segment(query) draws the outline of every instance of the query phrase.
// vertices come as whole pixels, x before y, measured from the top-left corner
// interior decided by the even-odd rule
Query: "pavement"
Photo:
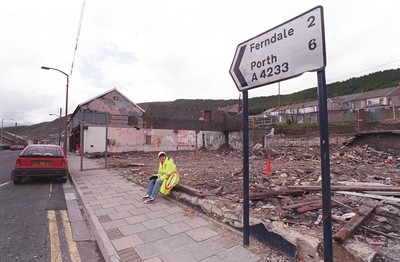
[[[117,170],[105,169],[104,165],[93,159],[84,158],[81,163],[81,156],[69,155],[68,160],[71,179],[77,193],[77,200],[74,199],[75,195],[66,190],[67,204],[76,205],[74,201],[79,201],[83,208],[83,218],[78,214],[70,215],[73,231],[78,232],[82,229],[82,238],[94,237],[103,256],[105,261],[137,261],[156,262],[185,261],[221,262],[226,261],[233,262],[238,261],[242,262],[265,261],[262,257],[242,245],[242,235],[218,222],[182,204],[160,194],[154,203],[145,204],[142,198],[145,193],[145,188],[125,179]],[[90,225],[91,233],[85,231],[84,219]]]

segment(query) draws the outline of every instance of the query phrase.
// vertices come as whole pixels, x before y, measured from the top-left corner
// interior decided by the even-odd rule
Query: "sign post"
[[[325,55],[325,44],[323,35],[322,10],[322,6],[317,7],[286,22],[268,31],[238,45],[230,71],[230,73],[239,91],[250,89],[288,79],[298,76],[305,72],[313,71],[317,71],[325,67],[326,62]]]
[[[238,45],[231,67],[229,72],[239,91],[243,92],[243,202],[243,245],[249,245],[249,153],[248,130],[248,94],[247,90],[293,78],[307,72],[318,72],[319,119],[320,121],[321,159],[323,203],[324,237],[324,261],[332,261],[331,198],[329,156],[329,139],[326,97],[326,88],[325,73],[326,59],[323,14],[323,6],[318,6],[310,10]]]

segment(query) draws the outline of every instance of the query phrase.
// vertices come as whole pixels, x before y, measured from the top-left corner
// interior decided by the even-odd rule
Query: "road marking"
[[[60,243],[57,224],[56,215],[54,210],[48,210],[47,215],[49,222],[50,246],[51,244],[51,261],[54,262],[62,262],[62,258],[61,254]]]
[[[11,182],[7,182],[2,184],[0,186],[1,187],[10,183]]]
[[[73,239],[72,231],[68,216],[66,210],[61,210],[61,215],[64,228],[67,241],[69,249],[70,257],[72,262],[79,262],[81,261],[80,258],[76,243]]]
[[[51,180],[49,187],[49,198],[51,198],[52,190],[52,182]]]

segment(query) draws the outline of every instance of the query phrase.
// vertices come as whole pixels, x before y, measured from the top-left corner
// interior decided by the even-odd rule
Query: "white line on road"
[[[10,183],[11,182],[5,182],[7,183],[0,184],[0,188],[1,187]]]

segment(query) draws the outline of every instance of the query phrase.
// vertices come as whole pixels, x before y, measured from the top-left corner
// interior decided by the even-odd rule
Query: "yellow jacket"
[[[167,157],[164,163],[159,162],[159,167],[157,177],[158,175],[158,179],[167,179],[172,173],[176,172],[176,166],[172,158]]]

